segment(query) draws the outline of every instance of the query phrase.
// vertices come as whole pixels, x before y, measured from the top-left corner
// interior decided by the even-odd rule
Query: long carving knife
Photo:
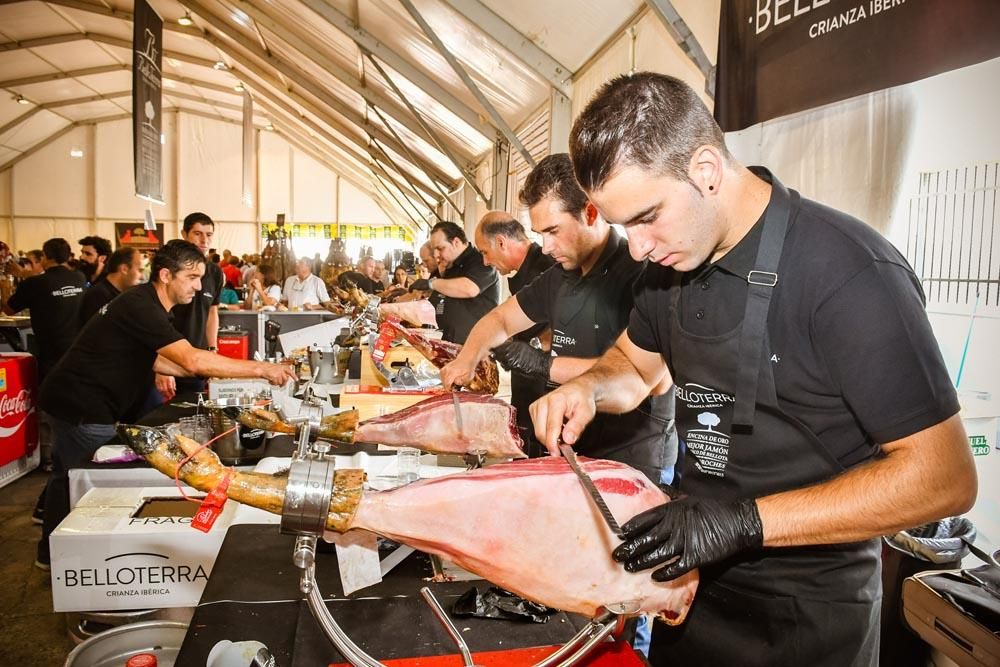
[[[589,476],[582,469],[577,460],[575,452],[570,445],[560,445],[559,448],[563,456],[567,461],[573,471],[577,476],[607,524],[613,533],[621,539],[623,535],[621,528],[614,517],[600,493]]]
[[[452,392],[452,398],[456,416],[456,422],[459,435],[464,437],[464,432],[462,416],[460,405],[460,400],[457,392]]]

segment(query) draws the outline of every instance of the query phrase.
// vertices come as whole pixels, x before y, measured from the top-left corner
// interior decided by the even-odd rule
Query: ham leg
[[[385,303],[379,304],[379,309],[382,314],[395,317],[414,326],[426,325],[437,326],[435,307],[427,299],[416,300],[416,301]]]
[[[697,589],[698,573],[693,571],[671,582],[655,583],[647,572],[628,573],[609,556],[619,541],[608,528],[564,459],[552,457],[504,463],[430,480],[426,480],[385,492],[362,492],[362,470],[336,470],[326,526],[330,531],[367,530],[449,559],[492,582],[522,596],[548,606],[594,617],[601,606],[632,601],[635,612],[656,613],[670,625],[683,622]],[[158,470],[171,477],[177,472],[181,480],[195,488],[209,493],[226,474],[215,453],[182,436],[172,438],[153,428],[121,425],[118,430],[132,448]],[[646,509],[668,501],[666,496],[641,473],[622,463],[579,457],[580,464],[591,477],[620,524]],[[275,513],[281,513],[288,476],[236,471],[232,475],[228,493],[232,499]]]
[[[482,453],[488,457],[505,457],[524,458],[523,443],[517,429],[515,408],[504,401],[482,394],[457,392],[462,416],[462,430],[458,428],[456,412],[452,393],[439,394],[391,414],[373,418],[361,423],[355,431],[354,441],[376,443],[394,446],[408,446],[435,453],[471,454]]]
[[[456,358],[462,346],[451,342],[428,338],[415,330],[409,329],[401,325],[398,320],[392,317],[386,317],[383,321],[382,326],[390,327],[398,337],[402,337],[438,368],[442,368]],[[470,391],[492,395],[496,394],[499,388],[499,374],[496,363],[490,359],[484,359],[477,367],[474,377],[467,387]]]
[[[683,622],[697,589],[698,573],[693,571],[672,582],[659,583],[652,580],[649,572],[629,573],[609,555],[620,542],[610,531],[565,459],[550,457],[494,465],[450,476],[423,481],[385,492],[365,494],[350,527],[363,528],[394,540],[449,559],[501,587],[548,606],[593,617],[603,605],[634,600],[639,611],[657,614],[670,625]],[[620,524],[639,513],[669,500],[644,474],[622,463],[578,457],[581,466],[589,474]]]

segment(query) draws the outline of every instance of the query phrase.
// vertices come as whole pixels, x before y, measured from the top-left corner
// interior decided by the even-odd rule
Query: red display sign
[[[24,353],[0,353],[0,467],[25,456],[32,454],[38,446],[38,428],[35,404],[37,393],[37,379],[36,362],[32,355]]]

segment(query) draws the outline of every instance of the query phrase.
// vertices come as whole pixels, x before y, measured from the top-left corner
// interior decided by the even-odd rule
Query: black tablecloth
[[[262,642],[275,657],[278,665],[294,667],[324,667],[330,663],[344,661],[314,620],[299,591],[299,572],[290,562],[294,537],[280,534],[277,525],[244,525],[230,527],[180,652],[177,665],[204,665],[211,648],[221,640]],[[477,583],[481,590],[490,584],[483,582],[427,583],[432,573],[428,557],[416,551],[387,575],[383,582],[343,598],[335,553],[317,553],[317,579],[332,614],[350,638],[377,659],[453,654],[459,651],[418,592],[427,584],[447,611],[461,594]],[[558,613],[542,624],[468,618],[452,618],[474,652],[562,644],[587,623],[582,617]]]

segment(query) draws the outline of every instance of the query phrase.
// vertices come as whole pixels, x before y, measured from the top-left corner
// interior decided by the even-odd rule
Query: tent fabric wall
[[[163,224],[166,239],[179,237],[179,222],[188,213],[201,209],[216,220],[216,245],[239,253],[256,252],[261,246],[258,221],[271,222],[277,213],[286,213],[290,222],[349,222],[353,224],[386,224],[390,220],[370,196],[345,182],[324,165],[291,147],[283,138],[269,132],[259,132],[258,209],[242,204],[240,126],[179,112],[165,113],[163,164],[165,205],[152,205],[154,219]],[[130,121],[126,119],[78,127],[0,174],[0,237],[20,251],[39,247],[48,238],[61,235],[71,242],[93,233],[113,240],[115,222],[141,222],[148,204],[134,196]],[[83,158],[71,158],[68,151],[75,146],[84,150]],[[349,187],[349,195],[337,196]]]

